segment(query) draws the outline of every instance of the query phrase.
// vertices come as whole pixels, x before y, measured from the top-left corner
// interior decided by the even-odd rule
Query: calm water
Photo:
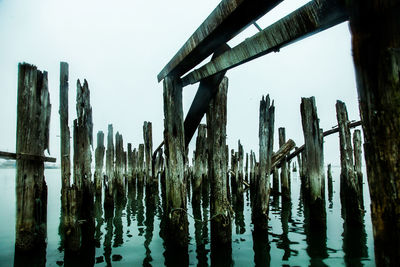
[[[291,173],[292,193],[291,203],[282,203],[279,197],[271,200],[268,243],[255,237],[253,242],[249,193],[245,191],[243,213],[240,208],[235,208],[235,218],[232,224],[232,255],[224,260],[235,266],[254,266],[255,262],[272,266],[374,266],[373,241],[370,214],[370,204],[368,186],[364,184],[364,202],[366,209],[364,229],[344,229],[339,194],[339,182],[340,168],[332,167],[334,193],[331,201],[327,200],[327,227],[326,236],[308,234],[304,216],[302,203],[300,199],[300,179],[295,171]],[[163,266],[165,262],[163,240],[160,236],[161,200],[156,201],[155,209],[146,209],[146,201],[145,190],[137,189],[135,193],[129,195],[119,203],[112,215],[103,213],[101,202],[98,206],[96,222],[96,237],[98,241],[94,258],[95,266]],[[0,180],[3,184],[0,188],[0,266],[14,266],[15,215],[15,169],[0,169]],[[58,232],[60,215],[60,170],[49,169],[44,172],[48,186],[48,239],[46,253],[41,257],[47,266],[62,266],[64,262],[64,254],[60,245],[61,240]],[[209,217],[209,209],[204,205],[193,208],[188,200],[190,240],[189,249],[189,265],[196,266],[211,265],[209,236],[210,230],[209,222],[204,224],[197,220],[195,221],[192,216],[207,221]],[[32,265],[32,261],[27,261],[20,266]]]

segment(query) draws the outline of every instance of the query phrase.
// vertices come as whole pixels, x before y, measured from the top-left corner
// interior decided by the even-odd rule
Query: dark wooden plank
[[[41,156],[28,154],[24,153],[20,153],[4,152],[0,151],[0,158],[6,159],[10,159],[14,160],[19,159],[24,159],[38,161],[51,162],[55,163],[56,162],[56,158]]]
[[[157,76],[159,82],[164,79],[167,75],[180,77],[214,52],[218,47],[227,42],[239,33],[245,28],[280,3],[283,0],[222,0],[221,2],[198,28]]]
[[[260,32],[249,38],[233,48],[200,68],[193,71],[182,78],[183,86],[195,83],[205,78],[215,74],[221,71],[225,71],[271,52],[277,52],[281,48],[295,42],[336,25],[347,20],[348,16],[343,6],[339,0],[323,0],[319,1],[312,1],[303,6]]]

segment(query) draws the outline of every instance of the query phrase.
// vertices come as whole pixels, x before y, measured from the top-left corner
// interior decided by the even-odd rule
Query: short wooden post
[[[16,153],[44,156],[44,152],[49,146],[49,127],[51,107],[48,89],[48,83],[47,72],[40,72],[35,66],[24,63],[18,65],[18,87]],[[45,245],[46,241],[47,221],[47,186],[44,177],[44,165],[43,161],[28,160],[23,157],[17,157],[16,184],[16,237],[15,246],[17,250],[29,251]]]
[[[328,184],[328,197],[329,201],[331,201],[333,196],[333,181],[331,168],[331,164],[328,164],[327,176]]]
[[[193,196],[199,200],[201,195],[201,187],[203,178],[206,174],[207,170],[207,141],[206,137],[207,127],[205,124],[200,124],[198,128],[198,133],[196,141],[196,148],[194,158],[194,165],[193,188]]]
[[[281,165],[281,177],[280,175],[281,181],[281,187],[282,195],[287,198],[290,198],[290,192],[289,181],[288,172],[289,172],[288,168],[288,164],[285,157],[281,162],[280,167]],[[285,128],[281,127],[278,129],[279,137],[279,146],[282,147],[286,142]]]
[[[119,193],[123,193],[125,188],[124,183],[124,168],[123,164],[124,160],[123,139],[122,135],[117,132],[115,136],[115,175],[114,184]]]
[[[182,88],[180,80],[167,76],[164,80],[164,138],[166,161],[166,198],[168,234],[167,238],[170,244],[175,246],[187,248],[188,242],[188,230],[187,209],[186,190],[184,182],[184,161],[185,155],[184,134],[183,121],[182,98]]]
[[[238,164],[237,153],[235,153],[234,149],[231,149],[231,161],[230,176],[231,180],[230,178],[231,183],[232,195],[236,195],[238,190],[238,186],[237,182],[238,178],[237,179],[238,173],[237,174],[238,168]]]
[[[272,188],[272,193],[276,195],[278,195],[280,191],[279,190],[279,171],[277,167],[274,167],[272,173],[273,180],[272,183],[273,187]]]
[[[152,181],[153,176],[152,169],[153,171],[152,162],[153,147],[152,140],[152,123],[150,122],[145,121],[143,127],[144,148],[145,152],[145,167],[146,183]]]
[[[354,169],[356,173],[357,180],[359,193],[359,198],[360,196],[359,202],[362,208],[364,208],[363,197],[363,183],[362,164],[362,147],[361,149],[362,144],[361,135],[361,131],[357,129],[356,129],[353,134],[353,141],[354,161]]]
[[[307,159],[304,165],[303,164],[305,179],[304,177],[305,185],[305,196],[310,208],[310,223],[316,226],[325,227],[326,223],[325,196],[325,184],[323,150],[323,138],[322,131],[319,127],[319,121],[314,97],[301,99],[301,112],[303,132],[304,133],[305,147],[302,157]]]
[[[103,131],[99,131],[97,134],[97,147],[95,151],[95,166],[94,179],[95,189],[96,195],[101,195],[102,191],[103,172],[104,158],[105,149],[104,142],[104,135]]]
[[[366,1],[346,1],[349,8],[353,55],[364,137],[364,149],[371,200],[371,212],[374,234],[375,259],[378,266],[395,266],[400,264],[400,211],[399,207],[400,197],[400,185],[399,181],[400,173],[399,162],[400,154],[400,137],[399,133],[400,125],[400,82],[399,78],[400,58],[400,21],[398,17],[400,10],[399,1],[389,1],[383,2],[374,0]]]
[[[256,189],[255,202],[253,208],[252,214],[255,230],[265,232],[268,228],[268,212],[270,189],[270,183],[271,161],[273,150],[274,119],[275,108],[273,104],[270,104],[269,94],[264,100],[264,95],[260,103],[259,132],[259,159],[258,176],[256,182]]]
[[[208,166],[211,189],[211,238],[212,246],[216,247],[217,245],[230,246],[231,242],[231,228],[230,205],[228,200],[227,185],[226,186],[227,178],[226,159],[228,156],[226,148],[226,134],[227,112],[227,100],[228,78],[224,77],[213,100],[211,102],[207,114],[207,132],[209,165]]]
[[[362,213],[362,206],[359,200],[361,199],[358,181],[354,170],[353,157],[353,153],[350,129],[348,125],[349,123],[347,111],[345,103],[338,100],[336,104],[337,120],[339,129],[340,151],[341,165],[340,194],[342,206],[344,209],[343,215],[346,223],[351,223],[358,224],[362,223],[363,218]]]
[[[105,200],[104,205],[106,206],[111,205],[112,207],[113,203],[113,192],[114,170],[114,142],[113,125],[109,123],[108,128],[107,144],[106,157],[106,174],[104,178]]]

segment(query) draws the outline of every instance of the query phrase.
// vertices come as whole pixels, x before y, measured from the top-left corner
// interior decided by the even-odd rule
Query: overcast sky
[[[195,30],[218,4],[219,0],[179,0],[157,1],[117,0],[112,1],[86,0],[35,0],[0,0],[0,124],[0,151],[15,151],[17,76],[17,66],[19,62],[28,62],[49,73],[49,86],[52,108],[50,136],[50,148],[51,156],[59,158],[59,118],[58,114],[59,80],[59,62],[64,61],[69,62],[70,78],[70,125],[72,133],[72,121],[76,116],[75,106],[76,84],[77,79],[87,79],[91,93],[95,137],[98,130],[106,132],[108,123],[114,124],[114,134],[117,130],[123,135],[125,147],[128,141],[135,147],[143,141],[142,128],[144,120],[153,122],[154,149],[162,141],[163,129],[162,83],[157,83],[157,75]],[[262,95],[270,94],[275,103],[275,133],[277,137],[278,127],[286,127],[286,136],[295,140],[298,146],[303,144],[300,110],[301,97],[315,96],[321,126],[325,131],[336,124],[335,102],[338,98],[347,104],[350,119],[359,119],[358,103],[351,52],[351,39],[348,24],[343,23],[335,27],[282,49],[279,53],[270,54],[229,71],[226,75],[229,79],[227,141],[230,147],[237,149],[237,140],[240,139],[247,153],[252,148],[258,155],[258,124],[259,102]],[[263,28],[307,2],[299,0],[287,0],[257,22]],[[338,135],[326,137],[325,150],[325,163],[339,164]],[[184,87],[184,111],[186,115],[197,89],[197,85]],[[228,44],[233,46],[256,33],[257,29],[251,26]],[[275,148],[278,142],[275,137]]]

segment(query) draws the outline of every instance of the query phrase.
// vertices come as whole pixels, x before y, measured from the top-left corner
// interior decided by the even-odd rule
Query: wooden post
[[[164,80],[164,137],[166,161],[166,198],[168,234],[168,239],[170,244],[175,246],[187,248],[188,242],[188,230],[187,209],[186,190],[184,182],[184,162],[185,154],[183,122],[182,97],[182,90],[181,81],[172,77],[167,76]]]
[[[237,176],[238,166],[237,153],[235,153],[234,149],[231,149],[231,163],[230,174],[231,180],[230,178],[231,183],[232,195],[237,194],[238,189]]]
[[[68,92],[69,88],[68,84],[69,70],[68,63],[64,62],[60,62],[60,92],[59,99],[60,103],[59,107],[60,123],[60,139],[61,147],[60,145],[61,163],[62,189],[69,187],[70,185],[71,166],[70,159],[70,132],[68,124]]]
[[[249,177],[248,179],[249,173],[248,174],[249,167],[249,155],[250,154],[246,153],[245,169],[245,180],[248,184],[249,182]]]
[[[243,187],[244,175],[243,170],[244,164],[243,159],[244,161],[244,153],[242,143],[241,145],[240,140],[238,140],[238,180],[238,186],[239,194],[243,194]]]
[[[228,200],[227,185],[227,169],[226,161],[228,156],[226,148],[226,134],[227,112],[227,100],[228,78],[224,77],[213,100],[211,102],[207,114],[207,131],[209,167],[208,175],[210,179],[211,189],[211,238],[212,246],[215,247],[219,245],[224,246],[231,246],[231,226],[230,205]]]
[[[338,100],[336,104],[337,119],[339,128],[340,151],[341,165],[340,194],[342,206],[344,210],[343,215],[346,223],[357,224],[361,224],[363,219],[362,210],[362,206],[359,201],[361,199],[358,181],[354,170],[353,157],[353,153],[350,129],[348,128],[349,121],[345,103]]]
[[[139,144],[138,153],[137,169],[138,175],[138,181],[142,186],[144,182],[144,171],[145,173],[144,164],[144,156],[145,158],[144,149],[144,144]]]
[[[327,176],[328,184],[328,197],[329,201],[332,201],[333,193],[333,181],[332,177],[331,164],[328,164]]]
[[[132,144],[130,143],[128,143],[127,148],[128,149],[127,154],[127,179],[128,183],[131,183],[133,179],[133,159],[134,161],[132,150]]]
[[[310,223],[323,227],[326,225],[325,194],[324,162],[323,157],[323,140],[322,131],[319,127],[319,121],[314,97],[301,99],[301,112],[303,132],[304,133],[305,147],[302,157],[306,158],[305,164],[303,165],[305,178],[305,195],[310,207]]]
[[[371,214],[373,226],[376,264],[380,266],[394,266],[400,264],[400,211],[399,207],[400,197],[400,186],[399,179],[400,175],[399,158],[400,137],[398,133],[400,128],[400,82],[399,78],[400,58],[400,21],[398,17],[400,10],[399,1],[387,1],[383,2],[375,0],[361,1],[347,1],[350,17],[350,27],[352,34],[352,46],[361,116],[363,121],[364,149],[371,200]]]
[[[124,190],[124,169],[123,165],[124,157],[123,143],[123,139],[122,135],[117,132],[115,136],[115,173],[114,186],[115,184],[119,193],[123,194]]]
[[[270,99],[268,94],[264,100],[264,95],[260,103],[259,132],[259,159],[258,176],[256,182],[256,190],[255,201],[252,214],[255,230],[265,232],[268,228],[268,210],[270,190],[270,183],[271,161],[273,150],[274,119],[275,108],[273,102],[270,106]]]
[[[87,81],[84,79],[83,87],[78,79],[77,84],[77,92],[76,103],[77,117],[74,121],[74,186],[76,186],[76,196],[75,203],[70,205],[76,204],[78,212],[78,218],[81,236],[80,244],[82,248],[92,243],[94,239],[94,228],[95,224],[94,219],[94,199],[91,166],[92,159],[91,148],[93,141],[92,109],[90,103],[90,93]]]
[[[94,179],[95,189],[96,195],[101,195],[102,191],[103,170],[104,160],[105,147],[104,144],[104,133],[100,130],[97,134],[97,147],[95,151],[95,168]]]
[[[193,189],[193,196],[199,200],[201,195],[201,190],[202,180],[205,175],[206,177],[207,167],[207,140],[206,136],[207,130],[207,126],[204,124],[200,124],[198,128],[198,133],[196,141],[196,148],[194,158],[194,166]]]
[[[152,156],[153,152],[152,137],[152,123],[150,122],[145,121],[143,127],[144,148],[145,152],[145,166],[146,184],[148,181],[152,181],[153,176],[152,169],[153,169],[152,164]]]
[[[281,187],[282,195],[287,198],[290,198],[290,189],[289,185],[288,168],[288,164],[285,157],[281,162],[280,167],[281,165],[281,177],[280,175],[281,181]],[[285,143],[286,141],[285,128],[281,127],[278,129],[279,137],[279,146],[282,147]]]
[[[49,127],[51,107],[48,89],[48,83],[47,72],[40,72],[35,66],[24,63],[18,65],[18,87],[16,153],[23,153],[44,156],[44,151],[49,148]],[[15,246],[17,250],[28,251],[33,250],[39,246],[45,246],[46,241],[47,221],[47,186],[44,177],[44,162],[25,159],[21,157],[16,160],[16,203],[17,207],[16,214],[16,237]]]
[[[272,172],[273,176],[273,180],[272,185],[273,183],[272,192],[273,194],[278,195],[279,193],[279,172],[277,167],[274,167]]]
[[[353,136],[353,141],[354,161],[354,169],[356,173],[357,180],[359,193],[359,198],[360,196],[359,202],[362,208],[363,209],[364,209],[363,196],[363,176],[361,168],[362,168],[362,147],[361,149],[362,144],[361,135],[361,131],[357,129],[357,130],[354,131]]]
[[[106,155],[106,174],[104,178],[105,198],[104,206],[113,206],[113,192],[114,170],[114,144],[113,137],[114,139],[113,130],[113,125],[109,123],[108,128],[107,146]]]

